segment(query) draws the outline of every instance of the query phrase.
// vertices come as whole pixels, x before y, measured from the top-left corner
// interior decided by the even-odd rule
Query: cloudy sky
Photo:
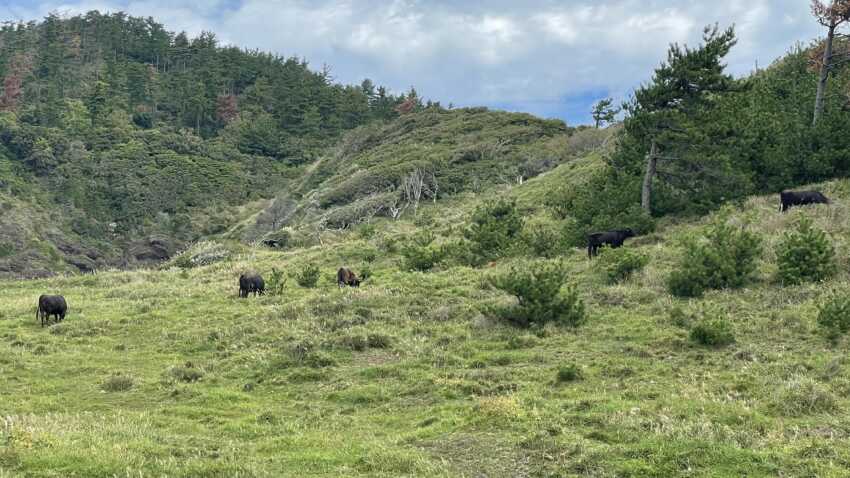
[[[214,31],[223,43],[305,57],[315,69],[327,63],[338,82],[358,83],[367,76],[399,93],[414,85],[423,96],[460,106],[481,105],[565,119],[570,124],[588,122],[590,104],[602,97],[626,98],[632,89],[650,77],[653,68],[664,58],[669,42],[697,43],[704,25],[717,22],[723,27],[735,23],[740,41],[728,59],[730,71],[737,75],[747,74],[755,65],[766,66],[798,42],[806,43],[822,33],[809,13],[809,0],[348,0],[6,0],[0,0],[0,20],[35,20],[52,11],[71,14],[96,9],[103,11],[125,11],[136,16],[152,16],[171,30],[196,34],[204,30]]]

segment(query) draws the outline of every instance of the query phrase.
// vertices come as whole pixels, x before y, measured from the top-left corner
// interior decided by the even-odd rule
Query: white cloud
[[[337,80],[354,84],[367,76],[400,92],[413,84],[428,97],[458,104],[521,105],[540,115],[565,115],[564,98],[611,94],[620,99],[641,82],[649,78],[654,67],[664,59],[669,42],[698,43],[704,24],[736,25],[739,43],[728,59],[730,70],[739,75],[748,72],[756,61],[765,66],[799,40],[806,42],[820,33],[808,10],[808,3],[797,0],[718,0],[711,2],[671,0],[543,0],[474,2],[441,0],[242,0],[219,0],[200,2],[185,0],[65,0],[61,2],[47,1],[0,7],[0,18],[37,19],[50,11],[83,12],[93,9],[123,11],[136,15],[152,16],[172,30],[184,30],[194,35],[203,30],[214,31],[223,42],[306,58],[314,65],[329,64]]]

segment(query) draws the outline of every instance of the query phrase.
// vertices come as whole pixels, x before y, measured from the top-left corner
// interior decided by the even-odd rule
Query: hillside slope
[[[568,128],[562,121],[541,119],[525,114],[490,111],[485,108],[467,108],[447,111],[432,110],[406,115],[387,123],[377,123],[354,130],[343,137],[339,143],[310,167],[300,179],[291,182],[254,222],[253,227],[245,224],[227,236],[234,239],[253,240],[265,233],[275,237],[281,228],[315,235],[322,231],[352,228],[377,218],[415,216],[417,204],[455,202],[454,198],[469,194],[482,194],[531,179],[593,151],[602,152],[618,129]]]
[[[3,22],[0,34],[0,190],[26,221],[3,233],[0,242],[14,248],[13,257],[0,257],[0,277],[41,275],[113,265],[125,267],[161,261],[187,242],[225,231],[241,220],[229,208],[273,196],[345,132],[374,121],[388,121],[397,117],[396,106],[406,101],[411,112],[440,106],[424,102],[413,92],[397,96],[367,80],[359,86],[335,84],[327,70],[313,71],[306,60],[220,45],[213,33],[205,32],[192,39],[183,32],[171,32],[153,19],[128,16],[124,12],[106,13],[91,11],[83,15],[50,14],[39,22]],[[35,247],[20,247],[35,240]]]
[[[198,246],[190,256],[209,265],[0,283],[0,394],[6,418],[0,432],[0,472],[13,476],[109,476],[113,474],[190,476],[845,476],[850,462],[850,370],[843,341],[833,345],[817,331],[816,307],[832,290],[848,291],[850,184],[845,180],[818,185],[834,200],[832,205],[801,208],[779,215],[775,196],[751,198],[732,211],[731,221],[747,221],[767,241],[755,284],[740,290],[710,292],[701,300],[673,299],[663,284],[679,254],[679,241],[711,219],[663,224],[653,233],[626,244],[650,257],[649,266],[622,285],[607,285],[583,250],[575,249],[558,258],[588,307],[588,322],[577,328],[519,329],[493,318],[487,307],[507,300],[484,279],[539,261],[522,256],[501,260],[482,269],[448,265],[427,273],[403,272],[397,246],[404,238],[431,229],[449,232],[463,225],[473,207],[506,195],[518,198],[530,220],[548,220],[535,198],[573,169],[593,168],[593,158],[567,163],[533,181],[480,194],[466,193],[436,205],[425,204],[416,218],[375,219],[369,227],[325,234],[324,245],[278,252],[230,244]],[[823,284],[781,287],[774,282],[774,248],[782,234],[804,215],[830,234],[841,264],[839,275]],[[290,277],[281,295],[236,299],[236,279],[244,269],[257,269],[269,279],[274,268]],[[729,318],[736,341],[727,347],[705,348],[687,339],[691,325],[702,316]],[[64,323],[41,329],[33,318],[36,298],[42,292],[63,293],[72,310]],[[337,289],[333,273],[342,264],[372,275],[360,289]],[[317,288],[299,287],[294,278],[307,263],[322,271]],[[578,373],[558,373],[572,365]]]

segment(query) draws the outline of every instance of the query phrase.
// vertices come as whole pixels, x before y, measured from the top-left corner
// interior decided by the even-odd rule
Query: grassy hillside
[[[702,300],[673,299],[663,285],[680,253],[679,241],[709,221],[662,223],[655,233],[626,243],[651,258],[648,267],[621,285],[606,285],[596,263],[576,248],[560,259],[587,306],[588,322],[577,328],[516,329],[493,317],[487,306],[506,302],[507,296],[487,285],[486,278],[538,260],[525,257],[508,258],[481,269],[449,265],[425,274],[400,270],[399,240],[428,228],[447,233],[462,225],[474,207],[504,195],[515,196],[529,218],[549,221],[537,198],[571,171],[592,169],[598,158],[568,163],[524,185],[455,197],[443,204],[425,205],[418,216],[325,235],[324,245],[281,252],[246,248],[237,244],[199,245],[189,256],[221,259],[210,265],[0,283],[0,374],[4,421],[0,431],[0,475],[9,476],[523,476],[845,476],[850,462],[850,372],[844,340],[832,345],[814,324],[817,306],[830,290],[848,290],[850,182],[843,180],[820,185],[835,203],[779,214],[775,196],[751,198],[733,212],[732,221],[748,220],[767,241],[755,284],[741,290],[709,292]],[[825,284],[782,287],[774,282],[774,247],[783,232],[804,214],[829,233],[838,251],[841,272]],[[289,276],[282,295],[237,300],[236,281],[241,271],[255,268],[268,278],[275,267]],[[689,331],[701,317],[726,317],[733,324],[734,344],[708,349],[689,340]],[[72,307],[66,322],[43,329],[33,319],[39,293],[64,293]],[[359,290],[337,288],[332,274],[342,264],[373,275]],[[322,273],[316,289],[300,288],[293,277],[306,264],[318,265]]]
[[[272,225],[274,216],[286,217],[275,225],[315,235],[316,231],[352,228],[377,218],[391,217],[394,208],[407,217],[415,215],[414,202],[406,195],[405,182],[415,173],[421,173],[423,185],[420,203],[455,203],[466,194],[484,194],[547,173],[560,165],[585,156],[592,151],[599,153],[606,149],[617,128],[597,129],[567,127],[561,120],[545,120],[525,114],[490,111],[485,108],[468,108],[447,111],[431,110],[404,116],[392,122],[372,124],[349,132],[338,144],[309,168],[301,178],[282,190],[277,203],[270,203],[265,212],[254,219],[254,225],[244,224],[232,231],[231,238],[255,240],[258,234],[276,232]],[[569,169],[559,174],[562,179],[572,174]],[[576,181],[586,176],[579,173]]]

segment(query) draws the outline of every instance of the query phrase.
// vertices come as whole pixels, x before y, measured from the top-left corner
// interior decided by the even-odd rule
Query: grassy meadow
[[[587,322],[575,329],[552,326],[524,329],[505,324],[487,311],[511,299],[488,285],[487,278],[541,260],[519,255],[478,269],[451,265],[427,273],[402,271],[398,241],[426,229],[448,236],[458,229],[474,206],[498,195],[512,195],[534,220],[549,220],[538,204],[546,182],[557,181],[567,168],[588,167],[579,161],[520,186],[423,205],[418,217],[327,235],[323,245],[280,252],[226,243],[227,257],[208,266],[122,271],[0,283],[0,477],[174,477],[371,476],[488,477],[789,476],[834,477],[850,475],[850,368],[846,341],[831,342],[817,329],[817,307],[832,290],[847,291],[850,223],[850,181],[822,184],[833,205],[798,208],[780,215],[776,196],[752,198],[733,209],[732,220],[748,224],[766,240],[755,283],[741,290],[708,292],[703,299],[675,299],[666,292],[665,280],[680,255],[680,239],[704,226],[711,218],[667,220],[653,233],[625,243],[650,257],[647,267],[622,284],[608,285],[584,250],[574,249],[559,259],[587,306]],[[829,233],[838,253],[840,273],[825,283],[781,287],[776,281],[775,245],[803,214]],[[237,277],[250,268],[268,277],[275,268],[289,277],[281,294],[237,299]],[[733,324],[733,344],[707,348],[688,339],[692,325],[706,317],[724,317]],[[65,322],[42,329],[34,317],[38,295],[58,292],[68,299],[70,312]],[[339,290],[334,273],[342,264],[371,275],[361,288]],[[308,263],[322,271],[316,288],[299,287],[293,275]]]

